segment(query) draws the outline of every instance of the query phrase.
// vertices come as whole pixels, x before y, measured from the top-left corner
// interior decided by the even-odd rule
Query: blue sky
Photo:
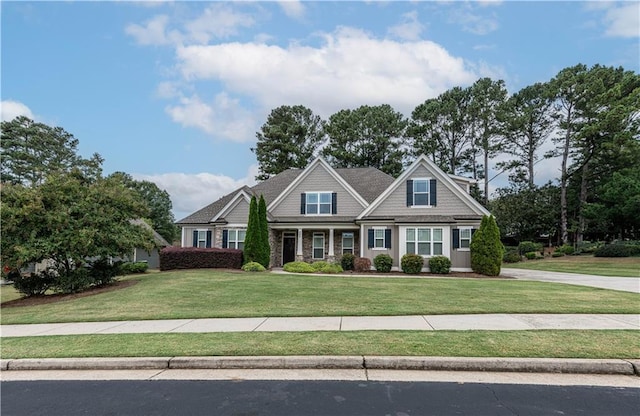
[[[510,93],[539,81],[548,81],[562,69],[579,63],[618,66],[640,73],[640,2],[525,2],[507,1],[265,2],[123,2],[35,2],[1,1],[1,79],[2,121],[23,114],[42,122],[63,127],[80,141],[80,152],[86,156],[98,151],[105,159],[104,172],[125,171],[140,179],[152,180],[171,194],[177,220],[245,183],[252,184],[257,171],[255,155],[249,149],[255,145],[255,133],[275,106],[303,104],[325,118],[342,109],[387,103],[407,116],[419,104],[455,86],[467,86],[483,76],[504,80]],[[555,160],[539,163],[537,182],[542,183],[558,174]]]

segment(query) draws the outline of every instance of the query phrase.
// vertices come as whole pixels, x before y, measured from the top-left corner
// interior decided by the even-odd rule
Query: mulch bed
[[[488,276],[471,272],[452,272],[448,274],[441,274],[422,272],[418,274],[405,274],[401,272],[380,273],[375,271],[363,272],[353,272],[349,271],[338,274],[339,275],[347,276],[352,275],[358,275],[376,277],[400,277],[404,278],[419,277],[444,278],[467,278],[490,279],[513,279],[510,277],[501,275],[499,276]]]
[[[101,287],[94,287],[80,293],[68,294],[54,294],[38,296],[34,296],[7,301],[0,304],[0,308],[31,306],[47,304],[90,296],[126,288],[134,285],[139,282],[136,280],[127,280],[123,281],[117,281],[110,285]]]

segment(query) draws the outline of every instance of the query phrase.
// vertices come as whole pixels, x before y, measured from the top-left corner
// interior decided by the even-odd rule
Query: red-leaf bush
[[[188,269],[205,268],[216,268],[241,269],[243,260],[243,254],[242,250],[232,249],[210,248],[180,247],[167,247],[160,251],[160,270]]]
[[[371,260],[367,258],[363,257],[356,257],[354,260],[354,271],[359,272],[367,272],[371,270]]]

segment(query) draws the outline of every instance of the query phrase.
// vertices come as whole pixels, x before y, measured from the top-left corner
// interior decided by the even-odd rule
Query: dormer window
[[[333,215],[337,214],[337,194],[330,192],[309,192],[301,194],[301,214],[306,215]]]

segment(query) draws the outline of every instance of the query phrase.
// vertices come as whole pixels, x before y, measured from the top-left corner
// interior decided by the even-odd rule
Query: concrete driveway
[[[579,274],[520,269],[506,268],[502,268],[501,275],[515,278],[523,280],[528,280],[568,284],[615,290],[636,293],[640,293],[640,278],[626,277],[610,277]]]

